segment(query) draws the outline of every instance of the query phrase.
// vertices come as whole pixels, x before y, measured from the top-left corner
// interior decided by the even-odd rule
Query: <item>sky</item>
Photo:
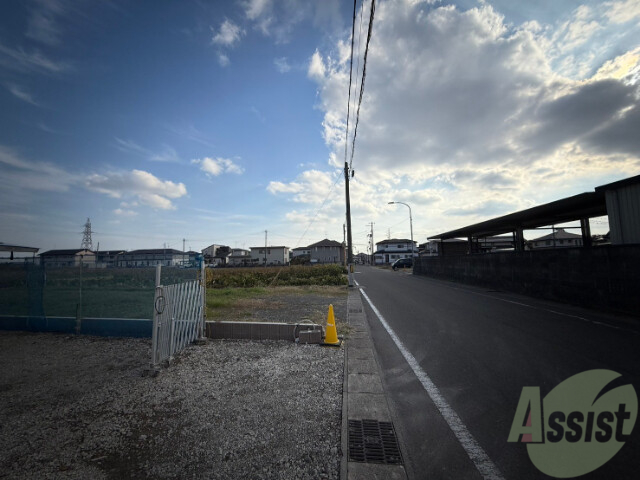
[[[409,208],[389,201],[403,202],[411,206],[414,239],[419,243],[436,234],[576,194],[640,173],[640,0],[600,1],[464,1],[379,0],[376,4],[356,137],[353,143],[371,1],[357,2],[351,96],[348,102],[353,4],[345,0],[128,1],[52,0],[8,0],[0,3],[0,242],[49,249],[80,248],[85,220],[91,219],[94,249],[184,248],[198,251],[214,243],[248,249],[266,243],[273,246],[302,247],[326,238],[343,241],[345,218],[344,163],[349,162],[354,173],[350,186],[354,252],[365,252],[372,223],[375,241],[410,237]],[[591,226],[596,231],[608,228],[601,219]]]

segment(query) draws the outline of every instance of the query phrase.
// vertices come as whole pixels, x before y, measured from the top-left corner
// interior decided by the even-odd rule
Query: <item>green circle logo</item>
[[[558,478],[568,478],[584,475],[597,469],[613,458],[629,438],[637,419],[638,403],[636,393],[632,385],[615,380],[622,376],[614,371],[600,369],[588,371],[572,376],[555,387],[544,399],[541,406],[539,387],[524,387],[520,399],[508,441],[527,443],[527,450],[532,463],[543,473]]]

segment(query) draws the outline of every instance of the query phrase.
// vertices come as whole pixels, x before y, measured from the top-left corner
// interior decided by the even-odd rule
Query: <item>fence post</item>
[[[150,369],[153,371],[157,369],[158,338],[160,326],[160,312],[158,312],[157,305],[158,292],[161,291],[161,265],[156,265],[155,283],[154,306],[153,318],[152,337],[152,355]]]
[[[202,297],[201,302],[202,313],[201,314],[202,318],[200,324],[199,341],[202,342],[206,341],[206,284],[206,272],[204,260],[201,264],[200,287]]]

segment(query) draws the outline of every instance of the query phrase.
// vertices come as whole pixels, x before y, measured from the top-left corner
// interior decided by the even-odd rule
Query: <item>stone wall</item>
[[[436,278],[487,287],[616,312],[640,316],[640,245],[622,245],[594,248],[571,248],[518,252],[512,252],[443,257],[422,257],[415,262],[414,273]]]

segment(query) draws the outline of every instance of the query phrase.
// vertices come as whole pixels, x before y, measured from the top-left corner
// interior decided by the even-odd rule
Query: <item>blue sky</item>
[[[0,20],[0,241],[49,249],[80,247],[85,219],[90,216],[100,250],[170,247],[200,249],[214,243],[246,248],[263,244],[266,229],[269,245],[304,246],[326,237],[342,241],[344,218],[344,184],[341,179],[344,151],[352,3],[334,0],[267,0],[158,2],[37,0],[2,2]],[[365,251],[369,221],[375,223],[374,239],[410,236],[406,208],[388,201],[404,201],[412,206],[415,239],[422,243],[427,236],[585,191],[605,183],[640,173],[640,0],[597,2],[522,2],[386,0],[377,3],[353,165],[352,214],[355,250]],[[370,1],[359,2],[355,65],[361,69]]]

